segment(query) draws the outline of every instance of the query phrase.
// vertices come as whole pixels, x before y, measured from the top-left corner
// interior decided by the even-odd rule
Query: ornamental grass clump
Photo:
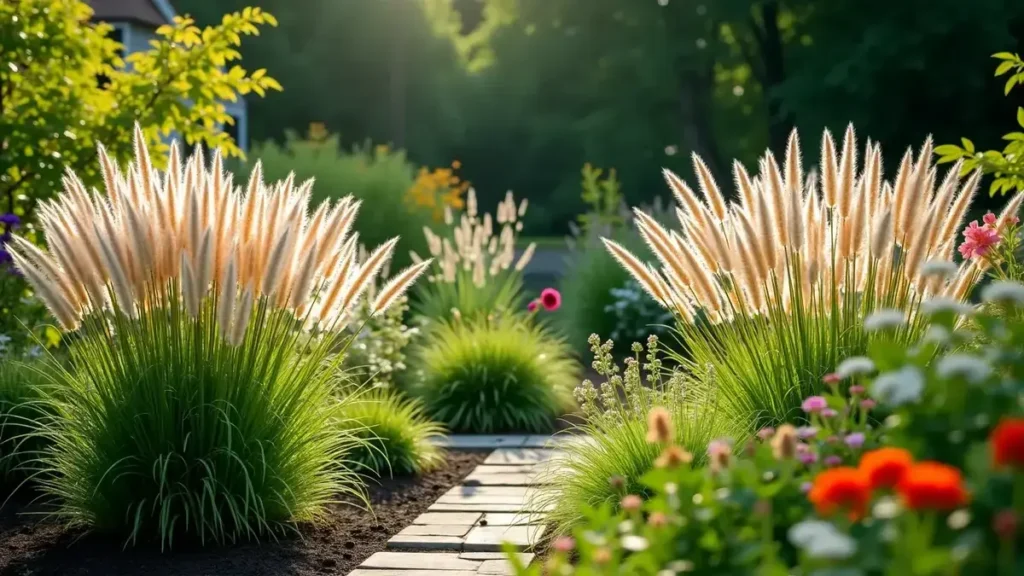
[[[332,425],[347,400],[333,395],[340,335],[365,291],[394,248],[395,239],[376,249],[363,264],[357,264],[356,236],[349,233],[360,204],[347,198],[306,213],[312,182],[296,186],[292,178],[268,186],[257,165],[244,189],[236,187],[216,152],[208,168],[199,148],[185,163],[172,145],[166,173],[155,171],[142,139],[136,134],[135,161],[122,170],[99,148],[106,193],[88,192],[73,172],[65,175],[63,195],[39,208],[39,221],[49,247],[47,252],[19,238],[13,242],[12,258],[67,333],[73,333],[70,369],[58,369],[42,433],[49,445],[37,462],[42,491],[54,499],[56,516],[72,525],[127,534],[129,542],[156,538],[164,548],[186,536],[204,543],[272,536],[300,521],[316,521],[339,494],[361,494],[358,477],[344,465],[346,454],[360,442]],[[378,314],[386,310],[429,264],[421,263],[396,275],[375,297],[372,306]]]
[[[572,388],[577,382],[578,367],[566,343],[553,335],[542,326],[512,315],[498,315],[490,319],[462,320],[438,325],[415,351],[413,364],[418,371],[410,391],[413,396],[421,399],[429,416],[455,432],[488,433],[511,432],[550,432],[556,420],[572,406]]]
[[[471,318],[499,312],[515,312],[521,309],[522,271],[529,262],[535,250],[535,244],[531,243],[517,259],[515,252],[517,235],[522,229],[522,219],[527,209],[527,201],[523,200],[517,205],[511,192],[499,203],[495,218],[489,212],[479,216],[475,191],[469,189],[466,212],[460,215],[457,225],[450,209],[445,209],[445,223],[450,230],[441,236],[428,228],[424,228],[429,250],[435,264],[426,281],[416,288],[413,310],[421,316],[433,320],[444,320],[456,316]],[[422,258],[413,252],[413,262],[421,262]]]
[[[608,239],[604,244],[645,290],[675,315],[681,339],[690,352],[681,360],[695,375],[694,387],[708,394],[713,386],[724,418],[734,422],[749,422],[754,428],[777,423],[797,413],[801,399],[821,389],[821,378],[843,358],[863,354],[870,339],[885,338],[898,342],[910,342],[920,331],[918,303],[934,295],[963,300],[983,270],[976,260],[961,265],[951,277],[929,272],[926,262],[952,259],[957,235],[981,176],[974,172],[961,184],[958,165],[940,177],[930,163],[932,144],[928,139],[916,158],[907,150],[894,181],[884,181],[880,145],[868,141],[863,157],[858,155],[855,134],[849,127],[839,150],[827,130],[822,140],[819,175],[804,172],[798,136],[792,134],[781,166],[770,152],[760,162],[760,173],[754,178],[737,161],[732,168],[739,200],[729,203],[702,161],[694,156],[703,202],[686,183],[667,170],[664,174],[680,205],[676,212],[682,231],[671,231],[638,210],[636,226],[658,260],[658,268],[644,263],[618,244]],[[880,310],[897,319],[897,329],[872,333],[864,318]],[[699,375],[711,366],[715,383],[704,382]],[[1019,201],[1006,209],[1015,212]]]

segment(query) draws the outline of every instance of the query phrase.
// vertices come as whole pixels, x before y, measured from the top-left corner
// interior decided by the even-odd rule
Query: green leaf
[[[1006,83],[1004,90],[1004,95],[1008,95],[1013,88],[1019,81],[1019,76],[1015,75],[1009,78]]]
[[[1004,60],[1011,60],[1011,61],[1016,59],[1015,55],[1009,52],[998,52],[1000,53],[993,54],[992,57],[997,59]]]
[[[1022,127],[1024,127],[1024,107],[1018,107],[1017,114],[1017,120],[1018,124]]]
[[[974,153],[975,149],[972,141],[962,136],[961,141],[965,150],[970,154]]]
[[[939,156],[946,157],[952,157],[955,159],[964,155],[964,150],[958,146],[953,144],[939,145],[934,149],[934,153]]]
[[[1014,61],[1003,61],[997,67],[995,71],[994,76],[1000,76],[1013,69],[1014,67]]]

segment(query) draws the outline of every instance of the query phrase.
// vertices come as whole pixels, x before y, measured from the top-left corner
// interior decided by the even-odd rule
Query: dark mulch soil
[[[161,553],[158,548],[140,546],[122,550],[123,540],[102,535],[71,532],[59,526],[27,518],[21,513],[29,508],[8,503],[0,513],[0,576],[282,576],[345,575],[372,554],[383,550],[388,539],[409,524],[442,494],[461,480],[486,458],[488,452],[450,452],[446,467],[418,478],[386,480],[370,487],[369,496],[375,516],[354,507],[337,505],[324,525],[301,527],[302,538],[294,537],[275,542],[253,543],[210,549],[177,549],[172,553]]]

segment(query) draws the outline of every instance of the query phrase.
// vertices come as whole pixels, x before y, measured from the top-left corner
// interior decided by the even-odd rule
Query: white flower
[[[956,315],[971,315],[974,311],[974,306],[949,297],[934,297],[921,303],[921,309],[924,314],[929,316],[940,313],[946,312],[950,312]]]
[[[961,530],[967,527],[971,520],[971,515],[969,511],[965,509],[961,509],[950,514],[947,520],[947,523],[950,528],[956,530]]]
[[[1024,304],[1024,285],[1015,282],[1005,281],[994,281],[983,289],[981,295],[983,301],[990,303],[998,302],[1009,303],[1020,306]]]
[[[961,377],[972,383],[978,383],[989,377],[992,372],[992,367],[988,362],[977,356],[964,353],[952,353],[940,358],[936,364],[936,371],[939,376],[945,379]]]
[[[827,559],[842,559],[851,557],[856,552],[856,543],[852,538],[841,532],[831,523],[817,520],[807,520],[794,525],[790,530],[788,535],[791,543],[800,548],[811,557]]]
[[[853,376],[869,374],[875,371],[875,365],[871,359],[863,356],[856,356],[843,360],[838,366],[836,372],[840,378],[845,379]]]
[[[893,309],[882,309],[876,311],[864,319],[864,330],[870,332],[898,328],[906,324],[905,316],[902,311]]]
[[[901,509],[900,503],[896,499],[889,497],[883,497],[873,506],[872,513],[875,518],[884,519],[889,519],[894,518],[900,513]]]
[[[873,395],[881,401],[894,406],[898,406],[919,400],[924,388],[924,377],[918,368],[911,366],[906,366],[898,370],[887,372],[880,375],[875,379],[872,389]]]
[[[921,275],[926,277],[931,276],[935,276],[947,279],[952,278],[958,272],[958,268],[956,264],[950,261],[942,260],[934,260],[925,263],[921,268]]]
[[[622,537],[621,541],[622,547],[627,550],[634,552],[637,552],[645,550],[649,544],[646,538],[635,535],[630,535]]]

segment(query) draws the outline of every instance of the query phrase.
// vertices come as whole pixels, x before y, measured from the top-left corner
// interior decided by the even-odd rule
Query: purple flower
[[[797,434],[799,438],[804,440],[812,438],[818,434],[818,428],[811,426],[803,426],[797,429]]]
[[[829,408],[824,408],[820,413],[822,417],[827,418],[831,418],[837,416],[838,412],[836,410]]]
[[[836,455],[832,455],[825,458],[824,463],[827,467],[834,467],[840,465],[842,462],[842,458]]]
[[[812,489],[813,485],[811,482],[807,481],[801,484],[800,489],[802,492],[806,493],[810,491]]]
[[[802,404],[802,408],[805,412],[810,413],[819,412],[827,408],[827,402],[825,398],[820,396],[812,396],[805,399]]]
[[[806,465],[812,464],[817,462],[818,458],[817,454],[811,451],[807,451],[799,454],[798,457],[801,462]]]
[[[833,435],[831,435],[826,438],[825,442],[829,444],[834,444],[838,442],[839,440],[838,436]]]
[[[16,215],[12,213],[5,213],[0,216],[0,223],[11,227],[19,225],[21,222],[20,218]]]
[[[865,437],[863,433],[851,433],[845,437],[844,441],[849,447],[854,448],[858,448],[862,447],[865,441]]]

